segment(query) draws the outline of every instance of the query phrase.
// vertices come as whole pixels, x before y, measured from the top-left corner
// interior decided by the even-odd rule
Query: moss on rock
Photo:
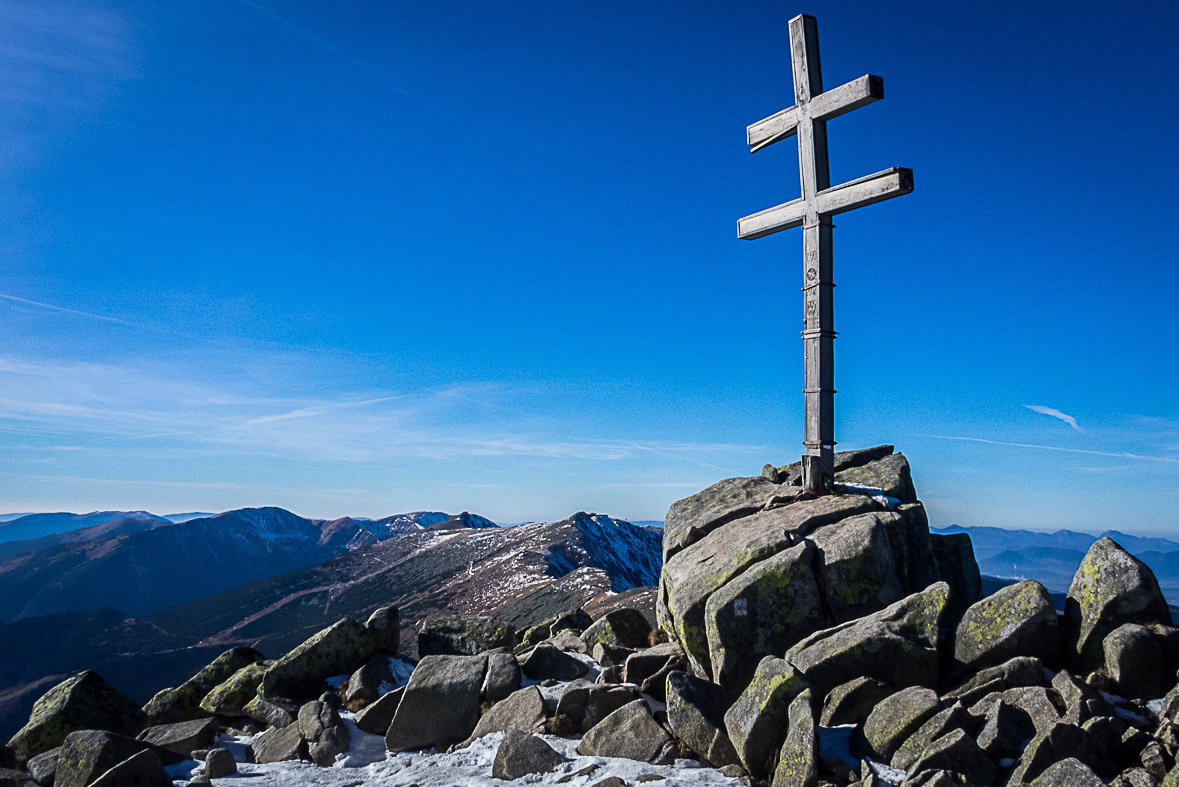
[[[102,729],[133,736],[144,728],[144,715],[136,702],[116,689],[95,672],[89,670],[71,677],[52,688],[35,702],[29,721],[8,741],[8,747],[19,762],[23,764],[36,755],[61,745],[69,733],[85,729]]]

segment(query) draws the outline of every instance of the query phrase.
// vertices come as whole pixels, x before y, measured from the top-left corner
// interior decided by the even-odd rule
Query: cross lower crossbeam
[[[817,193],[815,199],[815,213],[827,216],[835,215],[909,193],[913,190],[913,174],[911,169],[894,167]],[[743,239],[756,239],[784,230],[802,226],[808,214],[808,201],[800,198],[745,217],[738,220],[738,238]]]
[[[833,313],[832,216],[912,192],[914,175],[910,169],[896,167],[836,186],[830,186],[826,125],[827,121],[883,98],[883,79],[869,74],[825,92],[822,88],[816,20],[801,14],[790,21],[790,44],[795,104],[747,127],[747,140],[752,152],[797,135],[802,197],[739,219],[738,238],[755,239],[795,227],[803,227],[804,273],[804,300],[805,430],[802,484],[807,491],[819,493],[828,488],[834,477],[834,377],[833,346],[835,335]]]

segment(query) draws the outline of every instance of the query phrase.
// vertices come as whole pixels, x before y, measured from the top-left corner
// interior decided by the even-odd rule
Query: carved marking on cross
[[[816,19],[800,14],[789,22],[795,105],[748,126],[746,137],[752,153],[797,134],[802,197],[738,220],[738,238],[753,239],[800,226],[804,229],[804,277],[805,431],[803,463],[803,488],[816,493],[824,491],[834,477],[834,386],[833,341],[836,335],[833,321],[832,216],[913,191],[912,170],[895,167],[831,188],[830,183],[826,121],[883,98],[883,79],[868,74],[824,93],[822,87]]]

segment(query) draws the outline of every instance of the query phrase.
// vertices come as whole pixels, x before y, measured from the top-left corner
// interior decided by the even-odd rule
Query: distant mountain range
[[[103,511],[84,514],[75,514],[66,512],[11,515],[12,519],[0,518],[0,542],[35,539],[45,536],[106,524],[122,520],[139,520],[164,522],[172,525],[172,521],[145,511]]]
[[[1100,538],[1109,536],[1144,562],[1155,572],[1164,593],[1172,601],[1179,600],[1179,542],[1162,538],[1138,536],[1111,530],[1096,535],[1063,529],[1051,532],[1006,529],[994,527],[965,527],[954,525],[946,528],[930,528],[933,533],[967,533],[971,538],[982,574],[1000,578],[1019,579],[1030,578],[1038,580],[1052,592],[1066,592],[1081,561],[1091,545]]]
[[[0,601],[14,621],[0,626],[0,737],[5,740],[27,716],[34,700],[70,672],[91,667],[141,702],[163,686],[177,685],[226,648],[248,644],[271,656],[285,652],[316,631],[345,616],[362,619],[377,606],[393,604],[401,610],[403,653],[414,655],[419,621],[444,612],[492,613],[520,625],[581,606],[594,615],[625,602],[651,612],[660,569],[661,533],[602,515],[579,513],[563,521],[502,528],[477,515],[421,512],[362,522],[346,518],[329,522],[307,520],[278,508],[240,510],[176,525],[59,545],[0,559]],[[303,563],[280,572],[278,566]]]
[[[152,515],[108,521],[78,530],[0,545],[0,621],[86,609],[113,608],[138,616],[214,594],[259,579],[310,566],[394,536],[446,523],[452,517],[442,512],[418,512],[359,522],[346,518],[329,521],[306,519],[279,508],[241,509],[179,524]],[[466,514],[470,527],[495,526],[484,518]]]

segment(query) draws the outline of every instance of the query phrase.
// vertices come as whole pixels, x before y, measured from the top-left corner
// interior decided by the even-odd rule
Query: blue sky
[[[0,19],[0,511],[138,509],[165,512],[276,504],[313,517],[466,509],[503,521],[560,518],[580,509],[639,519],[661,518],[671,502],[720,479],[796,459],[801,445],[801,237],[797,230],[749,243],[735,239],[736,218],[798,196],[794,143],[749,155],[743,127],[790,104],[787,19],[802,11],[818,17],[826,88],[870,72],[884,76],[887,99],[830,123],[832,177],[837,183],[899,164],[915,170],[915,193],[840,217],[835,235],[838,439],[843,448],[892,442],[909,457],[934,523],[1179,533],[1172,492],[1179,480],[1179,331],[1176,327],[1179,124],[1179,4],[1158,0],[1117,8],[1097,3],[671,3],[291,2],[236,0],[167,3],[6,1]]]

